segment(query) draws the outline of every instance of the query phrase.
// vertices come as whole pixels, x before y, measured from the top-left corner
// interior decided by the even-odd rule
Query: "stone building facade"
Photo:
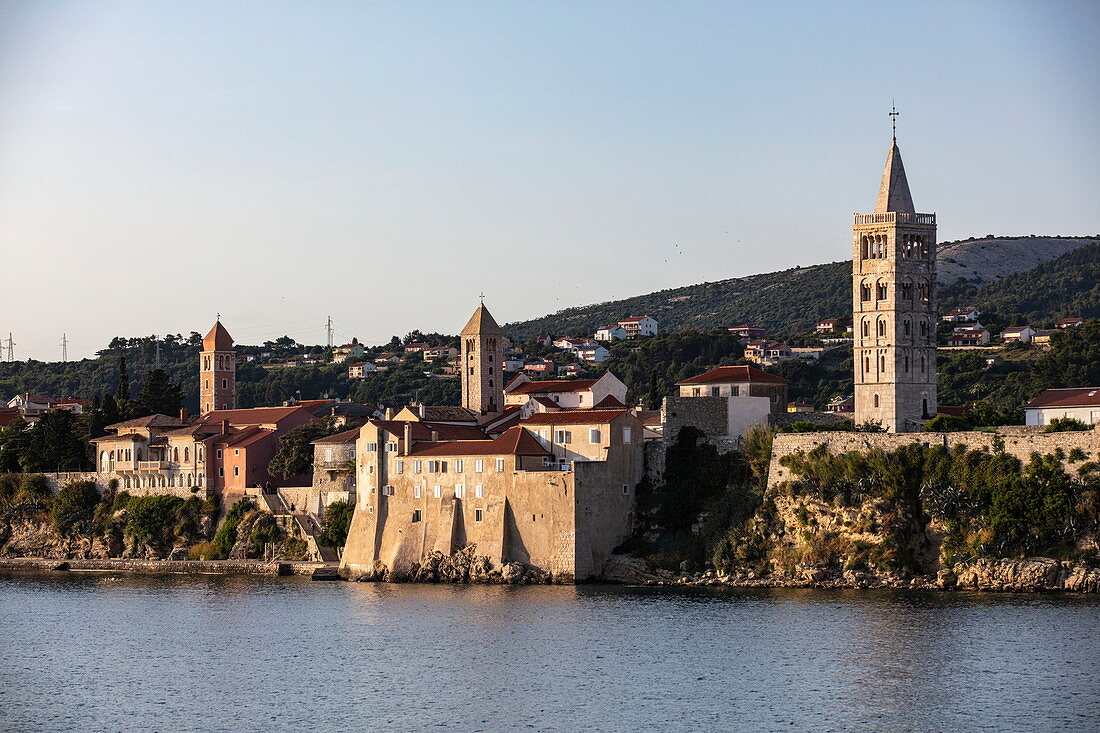
[[[504,333],[482,302],[460,333],[461,351],[461,405],[476,414],[487,415],[499,412],[503,406],[502,402],[504,349]]]
[[[541,415],[530,427],[514,426],[493,440],[417,441],[402,425],[374,420],[362,429],[357,445],[357,504],[340,568],[348,576],[381,572],[411,573],[432,551],[450,555],[470,545],[497,567],[514,561],[551,574],[557,582],[573,582],[595,578],[614,548],[630,535],[633,523],[634,491],[644,472],[642,423],[627,410],[579,410]]]
[[[855,422],[877,421],[891,433],[915,430],[937,413],[935,280],[936,216],[915,211],[896,138],[889,151],[874,213],[854,215],[853,274],[853,305]]]

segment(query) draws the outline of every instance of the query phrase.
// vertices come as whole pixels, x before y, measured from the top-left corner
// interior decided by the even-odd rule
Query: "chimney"
[[[179,413],[179,418],[181,422],[188,422],[189,415],[188,414],[188,410],[182,407]]]
[[[221,433],[227,435],[230,431],[230,424],[228,420],[221,420]]]
[[[404,442],[405,454],[411,453],[412,443],[412,423],[407,421],[404,424]]]
[[[438,430],[433,429],[431,432],[431,440],[434,444],[435,443],[439,442],[439,434]]]
[[[422,420],[425,416],[425,406],[421,403],[419,406],[419,415]]]
[[[385,409],[385,416],[386,420],[393,420],[396,414],[395,408],[391,407]]]

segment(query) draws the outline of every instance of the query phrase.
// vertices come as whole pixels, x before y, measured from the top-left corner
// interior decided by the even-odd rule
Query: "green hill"
[[[533,320],[508,324],[504,329],[515,338],[527,339],[541,334],[591,336],[595,329],[630,315],[649,314],[660,321],[663,330],[712,329],[750,323],[763,327],[771,334],[786,336],[806,331],[822,318],[847,316],[851,310],[850,260],[664,290],[621,300],[570,308]],[[940,263],[945,269],[962,273],[986,272],[986,279],[999,278],[983,285],[980,276],[940,286],[940,302],[950,307],[971,301],[981,309],[984,293],[997,300],[989,307],[1003,313],[1030,313],[1041,322],[1063,314],[1076,315],[1077,300],[1066,299],[1066,288],[1083,290],[1081,308],[1096,300],[1086,292],[1095,285],[1095,278],[1072,276],[1074,264],[1096,263],[1098,238],[1024,237],[987,237],[939,244]],[[1015,292],[1021,297],[1022,306],[1006,310],[1000,296]],[[1041,289],[1023,304],[1024,286],[1022,282]],[[1013,262],[1040,266],[1012,275]],[[1047,275],[1038,271],[1057,262]],[[1028,280],[1029,273],[1040,273]]]

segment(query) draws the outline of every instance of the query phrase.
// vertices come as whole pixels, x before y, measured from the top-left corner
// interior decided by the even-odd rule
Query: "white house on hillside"
[[[617,324],[613,324],[599,329],[595,332],[594,338],[598,341],[609,341],[622,340],[628,337],[626,330]]]
[[[1025,405],[1025,424],[1030,425],[1046,425],[1057,418],[1070,418],[1079,420],[1087,424],[1096,425],[1100,424],[1100,387],[1087,387],[1083,388],[1063,388],[1046,390]]]
[[[659,322],[647,315],[643,316],[633,316],[619,321],[617,325],[625,331],[628,337],[639,336],[651,336],[656,334],[659,329]]]

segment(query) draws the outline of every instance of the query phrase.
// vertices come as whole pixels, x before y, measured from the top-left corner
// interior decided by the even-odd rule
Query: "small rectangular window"
[[[465,488],[463,484],[456,484],[455,489],[455,498],[462,498],[464,495],[464,490]]]
[[[236,477],[240,475],[240,471],[239,466],[234,466],[233,469],[233,473],[234,477]]]
[[[475,498],[483,498],[483,484],[475,484]]]
[[[439,462],[430,460],[428,463],[428,473],[437,473],[439,470]]]
[[[417,459],[414,463],[414,473],[423,473],[423,462]]]
[[[395,493],[395,488],[391,485],[385,485],[382,487],[381,494],[384,496],[393,496]]]
[[[223,454],[223,450],[219,448],[219,449],[216,450],[216,457],[217,459],[221,459]]]
[[[218,472],[219,477],[223,477],[224,475],[224,469],[221,465],[220,467],[219,465]]]
[[[503,472],[505,469],[505,459],[499,457],[496,461],[496,472]]]
[[[420,522],[422,517],[421,510],[415,509],[412,513],[412,523],[416,523]]]
[[[590,429],[589,442],[593,444],[599,444],[601,441],[601,433],[599,429]]]
[[[464,464],[463,460],[457,458],[454,463],[454,468],[455,472],[463,472]]]
[[[395,463],[395,470],[397,474],[403,474],[403,461],[397,460]]]
[[[240,450],[238,449],[234,449],[234,454],[235,456],[239,456],[240,454]]]
[[[629,485],[623,485],[622,490],[623,488],[623,494],[627,496],[630,492],[630,490]]]
[[[475,522],[483,522],[483,510],[479,509],[475,509]]]
[[[433,485],[433,494],[434,498],[441,498],[441,485]]]
[[[623,428],[623,443],[627,444],[631,443],[632,437],[632,428]]]
[[[422,487],[417,484],[414,488],[414,498],[419,499],[422,497]]]
[[[479,473],[484,471],[484,460],[478,458],[475,462],[475,472]]]

